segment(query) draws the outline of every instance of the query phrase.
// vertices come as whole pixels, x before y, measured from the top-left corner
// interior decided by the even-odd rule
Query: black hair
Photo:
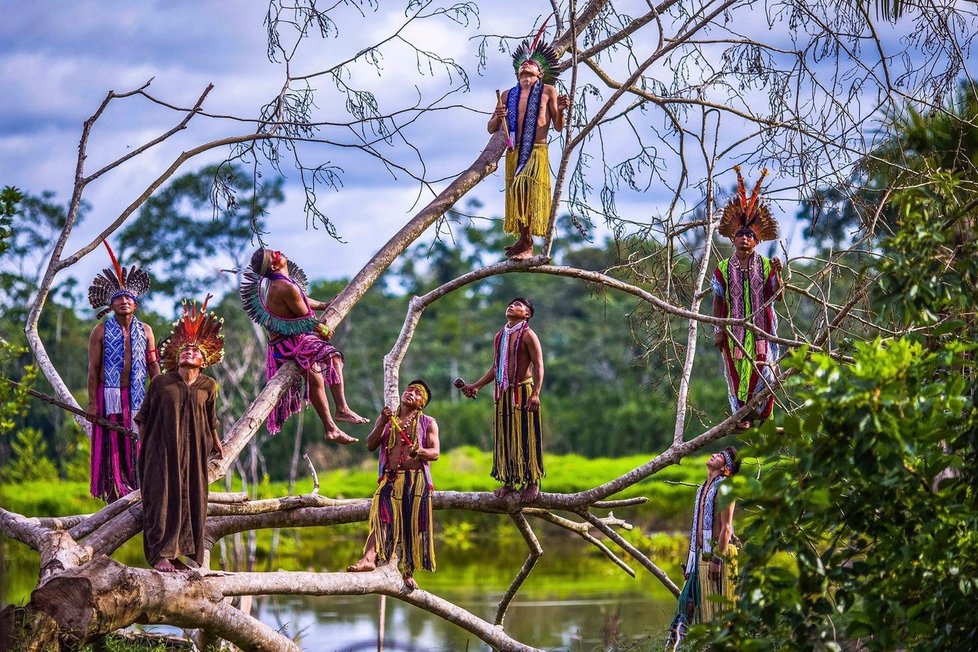
[[[730,475],[736,475],[739,471],[741,467],[741,463],[738,458],[737,453],[737,449],[733,446],[729,446],[722,450],[729,454],[733,460],[733,464],[730,469]]]
[[[249,266],[253,272],[260,275],[261,273],[261,269],[266,250],[264,247],[259,247],[252,255],[250,261]]]
[[[760,239],[756,232],[752,228],[745,226],[738,228],[734,235],[735,238],[744,232],[749,233],[754,240],[759,243]]]
[[[426,407],[430,401],[432,397],[432,393],[430,388],[427,383],[420,379],[416,379],[409,382],[408,386],[417,384],[422,386],[426,390],[428,398],[422,407]]]
[[[517,301],[523,303],[529,310],[529,317],[532,318],[534,314],[534,306],[531,300],[525,297],[519,296],[512,299],[507,305],[511,305]]]

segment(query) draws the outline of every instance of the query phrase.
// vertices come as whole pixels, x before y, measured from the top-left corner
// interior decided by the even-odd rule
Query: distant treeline
[[[505,274],[480,281],[444,297],[426,310],[400,373],[402,381],[422,376],[435,391],[427,412],[439,420],[446,449],[468,444],[490,450],[493,403],[489,385],[476,400],[465,399],[451,385],[456,376],[474,380],[491,365],[493,336],[503,323],[506,304],[517,295],[529,296],[537,306],[532,323],[543,344],[546,372],[542,406],[546,447],[550,452],[610,457],[659,451],[672,440],[679,373],[687,335],[687,322],[670,318],[632,297],[572,279],[536,274]],[[250,217],[240,207],[252,204],[250,199],[212,215],[205,202],[209,169],[182,177],[152,199],[116,240],[124,264],[138,263],[152,272],[155,301],[173,299],[174,314],[138,313],[139,318],[152,325],[159,341],[166,336],[180,298],[217,294],[211,305],[225,320],[226,361],[208,371],[220,380],[224,428],[229,426],[265,383],[264,351],[239,304],[231,274],[217,274],[201,262],[220,254],[244,264],[252,249]],[[347,393],[353,408],[373,420],[382,406],[382,361],[401,329],[409,297],[429,290],[461,274],[500,259],[506,237],[497,220],[475,220],[452,213],[434,243],[418,244],[407,252],[361,300],[339,327],[333,342],[345,353]],[[53,472],[41,461],[47,457],[63,478],[87,478],[87,443],[79,428],[58,409],[35,402],[14,429],[18,434],[0,439],[4,459],[26,457],[12,479]],[[87,338],[95,323],[82,294],[86,284],[60,286],[41,314],[40,335],[61,375],[81,405],[86,405]],[[728,410],[719,359],[702,327],[689,398],[693,411],[687,427],[693,432],[716,421]],[[554,261],[594,271],[618,266],[622,258],[622,241],[596,244],[586,241],[567,219],[561,219]],[[55,234],[63,211],[49,194],[26,198],[22,210],[35,245],[5,254],[8,271],[44,250]],[[340,447],[323,443],[318,421],[311,409],[305,413],[300,450],[310,452],[318,468],[344,466],[367,458],[364,445]],[[261,475],[277,480],[287,477],[293,464],[296,418],[275,438],[264,436],[254,462]],[[31,278],[7,272],[0,281],[4,306],[3,337],[21,341],[25,307],[31,290]],[[346,280],[313,280],[310,295],[326,301],[345,286]],[[692,298],[689,270],[675,275],[673,300],[688,306]],[[7,364],[6,375],[17,378],[32,360],[26,352]],[[257,201],[267,207],[281,200],[281,188],[269,183]],[[657,244],[647,242],[624,243],[653,261]],[[329,267],[305,269],[310,279],[321,279]],[[370,426],[346,427],[350,433],[364,437]],[[351,245],[325,243],[323,260],[327,262],[330,248]],[[49,392],[47,382],[39,377],[36,388]],[[617,275],[641,285],[631,272]]]

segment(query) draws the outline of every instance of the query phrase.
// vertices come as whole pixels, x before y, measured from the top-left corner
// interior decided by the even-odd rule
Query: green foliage
[[[798,352],[789,363],[799,372],[789,381],[789,389],[804,406],[785,421],[783,435],[765,426],[762,442],[751,452],[772,462],[760,478],[749,483],[743,503],[748,516],[741,531],[746,541],[740,600],[728,621],[705,634],[715,649],[834,649],[855,638],[867,649],[961,649],[978,631],[974,600],[978,592],[978,561],[973,554],[978,541],[978,515],[974,448],[978,438],[978,414],[966,375],[976,347],[955,342],[932,350],[909,338],[858,344],[853,363],[847,366],[818,353],[807,360]],[[786,555],[794,562],[786,569],[776,561]]]
[[[154,294],[177,298],[196,296],[205,290],[213,292],[222,284],[233,280],[233,276],[223,275],[214,267],[227,257],[236,268],[247,264],[256,233],[261,233],[268,209],[282,202],[284,178],[278,177],[256,185],[248,174],[236,167],[207,166],[198,171],[182,175],[147,200],[136,218],[128,223],[118,236],[120,260],[126,264],[138,264],[152,272]]]
[[[27,410],[30,399],[27,391],[36,376],[36,369],[31,365],[21,367],[16,360],[26,353],[26,348],[15,346],[0,337],[0,438],[15,429],[17,417],[23,417]],[[17,374],[18,384],[6,382]]]
[[[898,212],[900,228],[896,234],[884,242],[888,255],[880,265],[881,277],[880,287],[885,299],[901,322],[929,326],[956,314],[973,322],[974,290],[978,285],[978,243],[974,236],[978,204],[972,200],[962,206],[961,194],[967,187],[967,181],[962,175],[944,171],[937,171],[929,175],[924,185],[895,192],[892,202]],[[958,320],[944,325],[944,331],[950,333],[960,330],[964,324]]]
[[[0,256],[9,248],[9,241],[12,234],[12,222],[13,218],[16,213],[18,204],[23,200],[23,195],[17,188],[10,186],[5,186],[0,193]]]
[[[685,531],[688,527],[690,507],[696,484],[702,481],[705,457],[686,459],[682,466],[674,465],[616,495],[615,499],[646,495],[650,502],[619,512],[626,518],[642,527]],[[30,516],[61,516],[93,512],[104,505],[89,495],[88,473],[79,481],[58,481],[53,478],[43,478],[39,481],[0,485],[0,504],[6,509]],[[580,491],[613,479],[648,461],[646,456],[589,459],[576,455],[552,455],[547,458],[548,474],[542,484],[546,491],[565,493]],[[487,491],[495,489],[499,484],[490,477],[491,454],[472,447],[459,447],[445,454],[431,466],[436,490]],[[321,493],[332,497],[354,498],[371,496],[377,485],[377,463],[371,459],[354,468],[338,469],[320,473]],[[280,497],[287,494],[287,483],[273,482],[261,486],[258,498]],[[443,512],[437,519],[444,524],[456,518],[460,522],[473,519],[470,513]],[[312,491],[312,478],[300,478],[293,493],[302,494]],[[211,487],[215,491],[224,491],[223,482]],[[233,490],[240,490],[240,484],[235,483]]]
[[[924,113],[912,102],[894,114],[884,129],[887,136],[876,149],[868,154],[852,174],[850,187],[831,187],[820,189],[803,206],[797,218],[808,223],[803,234],[820,246],[838,248],[841,243],[849,241],[855,231],[874,225],[876,235],[896,232],[913,204],[926,203],[929,195],[945,203],[934,210],[946,212],[949,221],[938,227],[936,231],[954,230],[959,238],[974,228],[978,215],[978,205],[973,201],[978,186],[978,92],[978,86],[966,80],[960,86],[954,99],[939,110],[928,104]],[[907,238],[914,236],[912,227],[903,234]],[[953,179],[953,186],[946,182]]]
[[[5,481],[17,483],[39,480],[51,480],[57,478],[57,471],[48,457],[46,445],[42,438],[41,432],[33,428],[25,428],[18,431],[11,444],[13,454],[12,458],[2,469],[2,474]]]

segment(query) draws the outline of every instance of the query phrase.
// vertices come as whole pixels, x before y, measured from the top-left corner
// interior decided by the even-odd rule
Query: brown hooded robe
[[[216,402],[218,386],[213,379],[202,374],[189,386],[176,371],[158,375],[151,383],[142,406],[134,420],[143,424],[143,430],[139,463],[143,510],[143,540],[146,559],[152,565],[163,559],[174,559],[183,555],[202,565],[204,553],[204,526],[208,499],[207,460],[213,444],[212,431],[217,429]]]

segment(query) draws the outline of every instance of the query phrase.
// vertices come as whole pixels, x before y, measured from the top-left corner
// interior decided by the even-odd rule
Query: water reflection
[[[649,574],[641,572],[634,580],[575,539],[555,537],[543,540],[546,551],[509,610],[505,623],[507,632],[516,639],[544,649],[577,652],[612,649],[659,634],[666,629],[676,602]],[[296,640],[308,652],[348,652],[377,649],[378,596],[289,596],[257,597],[254,613],[264,622]],[[499,600],[526,557],[518,542],[482,541],[466,550],[444,546],[438,549],[438,573],[419,573],[417,578],[422,587],[491,622]],[[395,599],[386,599],[384,649],[390,651],[489,651],[489,646],[457,626]],[[306,536],[293,556],[276,558],[274,568],[294,570],[338,570],[354,559],[361,544],[356,538],[345,541]],[[37,556],[16,542],[6,544],[9,557],[3,577],[3,602],[24,603],[37,577]],[[137,537],[115,555],[123,563],[141,565],[141,543]],[[180,633],[170,628],[151,627],[152,631]]]

